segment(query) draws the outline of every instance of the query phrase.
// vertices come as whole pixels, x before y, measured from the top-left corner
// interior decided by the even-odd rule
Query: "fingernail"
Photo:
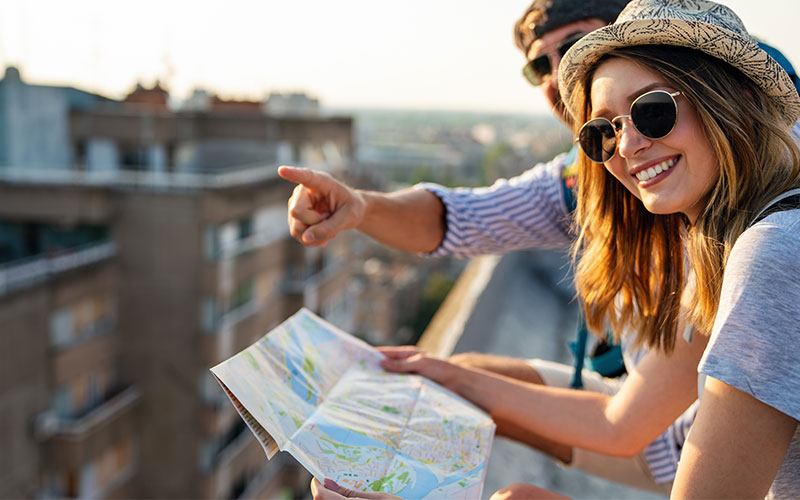
[[[333,480],[329,478],[325,478],[323,483],[326,489],[339,489],[339,485]]]
[[[316,241],[316,239],[313,233],[307,232],[309,233],[304,234],[303,237],[304,241],[308,243],[312,243]]]

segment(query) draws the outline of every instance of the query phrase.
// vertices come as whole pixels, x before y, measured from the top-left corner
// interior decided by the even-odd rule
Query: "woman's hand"
[[[413,346],[397,346],[395,347],[380,347],[376,348],[387,358],[381,362],[384,369],[396,373],[412,373],[421,375],[453,390],[452,383],[458,379],[458,373],[464,369],[447,361],[431,357]]]
[[[324,479],[324,487],[315,477],[311,482],[311,490],[314,500],[339,500],[348,498],[359,500],[403,500],[399,497],[383,492],[358,492],[338,485],[335,481],[328,479]]]

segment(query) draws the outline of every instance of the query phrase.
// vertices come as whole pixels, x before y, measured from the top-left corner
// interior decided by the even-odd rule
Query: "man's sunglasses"
[[[531,60],[523,66],[522,71],[525,78],[534,86],[538,86],[544,83],[551,74],[553,69],[551,61],[551,56],[548,54],[542,54]],[[587,33],[580,32],[569,36],[563,40],[557,45],[556,51],[561,59],[571,47]]]
[[[588,121],[582,126],[576,139],[585,155],[591,160],[598,163],[604,163],[614,157],[617,149],[617,134],[621,129],[621,118],[628,118],[639,133],[646,138],[652,140],[663,139],[673,131],[677,123],[678,111],[675,99],[681,92],[670,93],[662,90],[655,90],[646,93],[635,99],[631,105],[629,115],[621,115],[609,120],[605,118],[596,118]]]

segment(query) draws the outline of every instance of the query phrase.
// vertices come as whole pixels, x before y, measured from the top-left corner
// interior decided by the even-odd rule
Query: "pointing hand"
[[[298,167],[280,166],[277,173],[283,178],[297,184],[288,203],[288,223],[291,235],[306,246],[323,246],[337,235],[340,231],[357,227],[364,218],[366,203],[362,195],[356,190],[338,181],[327,173]]]

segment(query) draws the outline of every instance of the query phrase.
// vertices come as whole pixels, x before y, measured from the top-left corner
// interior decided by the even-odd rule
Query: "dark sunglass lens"
[[[614,128],[610,121],[601,118],[597,118],[589,121],[582,127],[579,133],[579,145],[588,158],[595,162],[602,163],[607,161],[613,156],[616,149],[616,136]]]
[[[536,86],[540,85],[542,82],[538,74],[536,74],[532,67],[532,62],[528,62],[523,68],[522,71],[523,75],[526,79],[531,85]]]
[[[528,66],[537,79],[540,85],[550,74],[552,70],[549,57],[548,55],[542,55],[538,57],[529,62]]]
[[[675,102],[671,96],[665,92],[657,91],[645,94],[637,99],[631,107],[631,119],[639,132],[643,135],[651,139],[660,139],[668,135],[675,126],[677,117],[677,110]]]

